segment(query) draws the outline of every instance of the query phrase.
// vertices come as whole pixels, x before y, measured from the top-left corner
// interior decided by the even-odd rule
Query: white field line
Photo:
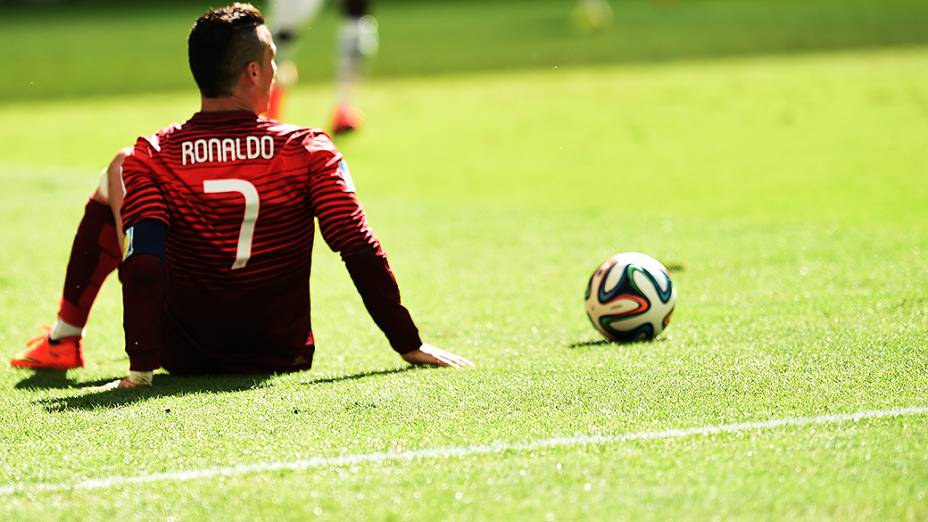
[[[892,409],[865,411],[809,417],[796,417],[753,422],[609,435],[584,435],[569,437],[560,437],[517,443],[498,442],[494,444],[457,447],[443,447],[428,449],[311,458],[297,461],[244,464],[195,470],[174,471],[134,476],[114,476],[59,483],[19,483],[0,487],[0,495],[7,495],[19,492],[89,490],[166,481],[187,481],[206,478],[235,476],[285,470],[296,471],[314,468],[343,466],[390,461],[408,461],[417,459],[461,457],[476,455],[531,451],[552,448],[593,446],[630,441],[675,439],[688,437],[773,429],[781,427],[849,423],[870,419],[928,415],[928,407],[905,407]]]

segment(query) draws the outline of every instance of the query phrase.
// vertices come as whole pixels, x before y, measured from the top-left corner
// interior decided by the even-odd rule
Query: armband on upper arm
[[[126,229],[125,235],[123,259],[124,261],[134,255],[152,255],[163,259],[165,254],[167,226],[162,222],[155,219],[145,219]]]

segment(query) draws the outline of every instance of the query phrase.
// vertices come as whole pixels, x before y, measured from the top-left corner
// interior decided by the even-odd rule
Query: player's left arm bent
[[[124,230],[124,258],[119,270],[119,278],[122,283],[123,297],[125,345],[130,362],[129,376],[109,384],[105,388],[130,388],[151,386],[153,371],[160,367],[160,356],[162,341],[162,312],[164,299],[165,277],[164,260],[166,245],[168,214],[159,186],[145,160],[146,144],[141,139],[135,153],[126,157],[122,166],[122,177],[125,184],[125,196],[121,207]]]
[[[105,385],[103,389],[144,387],[153,384],[153,371],[160,367],[162,306],[164,301],[165,271],[163,262],[166,240],[166,224],[154,219],[145,219],[127,228],[126,237],[126,256],[119,269],[119,277],[122,284],[123,297],[125,345],[130,361],[129,376]]]

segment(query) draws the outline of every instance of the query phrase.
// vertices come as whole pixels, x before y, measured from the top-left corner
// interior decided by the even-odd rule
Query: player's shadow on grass
[[[48,412],[63,412],[71,410],[89,410],[101,408],[114,408],[154,398],[198,394],[212,394],[242,391],[259,388],[275,374],[269,374],[176,376],[172,375],[155,375],[153,387],[111,390],[104,391],[95,389],[115,379],[109,379],[80,384],[79,388],[87,391],[79,395],[37,400]]]
[[[60,371],[43,371],[39,370],[33,372],[27,377],[13,386],[17,389],[62,389],[77,388],[87,383],[80,383],[67,376],[66,372]]]
[[[214,394],[244,391],[263,387],[266,381],[277,374],[248,374],[206,375],[190,376],[156,375],[152,387],[101,391],[94,389],[114,380],[108,379],[87,383],[78,384],[60,372],[57,377],[51,374],[44,375],[37,373],[16,385],[25,388],[79,388],[87,391],[76,396],[49,398],[36,401],[50,413],[78,410],[90,410],[102,408],[115,408],[154,398],[198,394]],[[397,368],[363,372],[338,376],[322,377],[299,382],[301,384],[315,385],[341,382],[377,376],[397,374],[413,370],[412,366]]]
[[[397,374],[412,371],[424,371],[432,368],[429,367],[423,367],[409,366],[379,370],[362,372],[337,376],[323,377],[319,377],[311,379],[305,381],[301,381],[301,384],[313,385],[335,383],[360,379],[371,377]]]

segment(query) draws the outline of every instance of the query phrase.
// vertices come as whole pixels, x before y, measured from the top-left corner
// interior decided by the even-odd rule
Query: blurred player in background
[[[336,135],[358,129],[362,123],[361,114],[355,104],[355,93],[362,74],[365,62],[376,54],[379,46],[378,25],[371,12],[371,0],[337,0],[342,18],[338,30],[336,74],[336,102],[332,120],[332,130]],[[277,82],[273,90],[268,115],[272,119],[280,119],[287,90],[297,82],[298,76],[297,68],[291,57],[297,39],[321,10],[324,0],[270,0],[269,26],[278,47],[280,65]]]

